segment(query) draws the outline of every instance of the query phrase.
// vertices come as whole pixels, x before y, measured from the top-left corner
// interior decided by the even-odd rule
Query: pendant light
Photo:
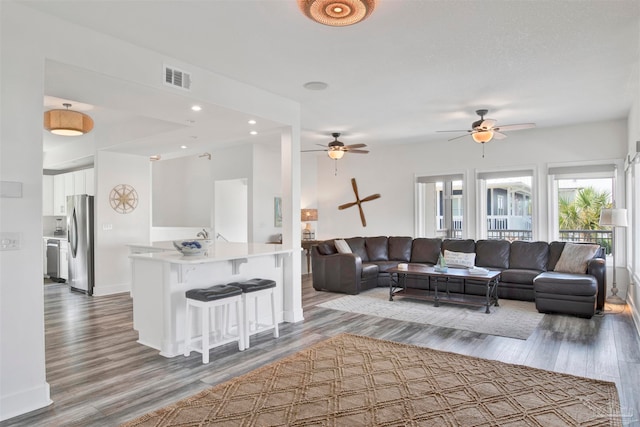
[[[331,26],[346,26],[355,24],[367,18],[373,12],[376,3],[375,0],[298,0],[298,5],[302,12],[309,18],[321,24]]]
[[[50,110],[44,113],[44,128],[54,134],[66,136],[77,136],[85,134],[91,131],[94,125],[93,119],[89,116],[80,112],[69,110],[69,108],[73,105],[69,103],[64,103],[63,106],[67,109],[58,109]]]

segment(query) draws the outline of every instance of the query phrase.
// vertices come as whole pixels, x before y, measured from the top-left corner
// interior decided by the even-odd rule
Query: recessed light
[[[202,109],[202,107],[198,105],[194,105],[190,108],[194,111],[201,111]]]
[[[255,120],[252,119],[248,121],[248,124],[253,125],[257,123]]]
[[[185,145],[181,145],[180,148],[182,149],[184,149],[189,148]]]
[[[256,131],[250,131],[250,134],[252,135],[256,135],[259,133]]]
[[[312,81],[304,84],[303,87],[309,90],[314,90],[319,91],[327,89],[328,85],[327,83],[318,81]]]

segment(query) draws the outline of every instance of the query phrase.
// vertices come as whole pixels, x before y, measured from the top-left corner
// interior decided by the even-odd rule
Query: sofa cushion
[[[599,245],[591,244],[584,244],[566,243],[559,259],[554,268],[555,272],[582,274],[586,273],[588,261],[594,257],[600,248]]]
[[[398,262],[396,261],[379,261],[375,262],[370,262],[378,266],[379,272],[380,273],[386,273],[389,269],[394,268],[398,266]]]
[[[535,270],[523,269],[509,269],[503,271],[501,275],[500,282],[511,283],[516,283],[532,285],[534,279],[540,272]]]
[[[499,269],[507,269],[509,266],[510,246],[510,242],[506,240],[480,240],[476,242],[476,258],[475,265],[485,267]]]
[[[330,255],[338,253],[333,240],[329,241],[327,241],[319,242],[317,246],[318,246],[318,250],[320,254],[325,255]]]
[[[509,269],[525,269],[536,270],[540,272],[547,270],[549,246],[547,242],[543,242],[513,241],[511,245],[509,261]]]
[[[561,273],[555,272],[545,272],[537,276],[534,280],[534,289],[536,293],[583,296],[594,296],[597,292],[597,282],[594,276],[582,274]]]
[[[353,253],[359,256],[362,262],[366,262],[369,261],[368,256],[365,245],[365,239],[362,237],[355,237],[351,238],[344,239],[349,245]]]
[[[475,241],[471,239],[445,239],[442,243],[442,251],[447,250],[455,252],[475,253]]]
[[[547,271],[553,271],[557,262],[559,259],[566,243],[567,242],[554,241],[549,244],[549,255],[548,266]]]
[[[453,267],[464,268],[470,268],[474,266],[476,254],[475,253],[453,252],[455,251],[444,250],[444,258],[447,266]]]
[[[441,247],[442,241],[438,238],[417,238],[413,240],[410,263],[425,263],[434,265],[436,264],[441,253]]]
[[[373,262],[374,261],[385,261],[389,259],[388,252],[388,238],[385,236],[381,236],[377,237],[365,237],[365,247],[367,252],[368,260]]]
[[[388,237],[388,260],[409,262],[411,260],[412,244],[413,239],[410,237]]]
[[[352,253],[352,251],[348,244],[347,244],[345,240],[340,239],[336,239],[334,242],[335,247],[338,253],[342,253],[343,254],[348,253]]]

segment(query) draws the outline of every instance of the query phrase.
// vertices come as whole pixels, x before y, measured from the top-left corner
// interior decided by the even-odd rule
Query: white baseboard
[[[632,316],[636,330],[636,332],[640,338],[640,307],[637,302],[634,301],[632,296],[630,294],[627,299],[627,304],[629,304],[631,310]]]
[[[95,286],[93,290],[93,296],[103,296],[116,294],[121,293],[130,292],[131,288],[130,283],[123,283],[125,284],[120,284],[105,286]]]
[[[6,396],[0,396],[0,422],[50,405],[53,402],[50,398],[50,385],[46,382],[41,385],[21,392]]]

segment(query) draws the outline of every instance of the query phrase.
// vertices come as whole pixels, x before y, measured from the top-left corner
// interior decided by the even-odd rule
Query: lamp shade
[[[611,226],[624,227],[628,226],[627,217],[627,209],[602,209],[600,216],[599,225],[607,225]]]
[[[327,153],[330,158],[336,160],[341,159],[344,155],[345,152],[343,150],[337,149],[329,149]]]
[[[492,139],[494,134],[493,131],[487,130],[485,131],[480,131],[472,133],[472,137],[475,142],[479,143],[483,143],[488,142]]]
[[[367,18],[373,11],[375,7],[375,0],[298,0],[298,5],[301,11],[309,18],[321,24],[331,26],[348,26],[359,22]]]
[[[318,219],[318,214],[317,209],[301,209],[301,221],[306,222],[313,221],[317,221]]]
[[[72,104],[65,104],[66,110],[58,109],[50,110],[44,113],[44,128],[48,131],[54,134],[66,136],[76,136],[85,134],[89,132],[93,129],[94,123],[92,118],[86,114],[68,109]]]

